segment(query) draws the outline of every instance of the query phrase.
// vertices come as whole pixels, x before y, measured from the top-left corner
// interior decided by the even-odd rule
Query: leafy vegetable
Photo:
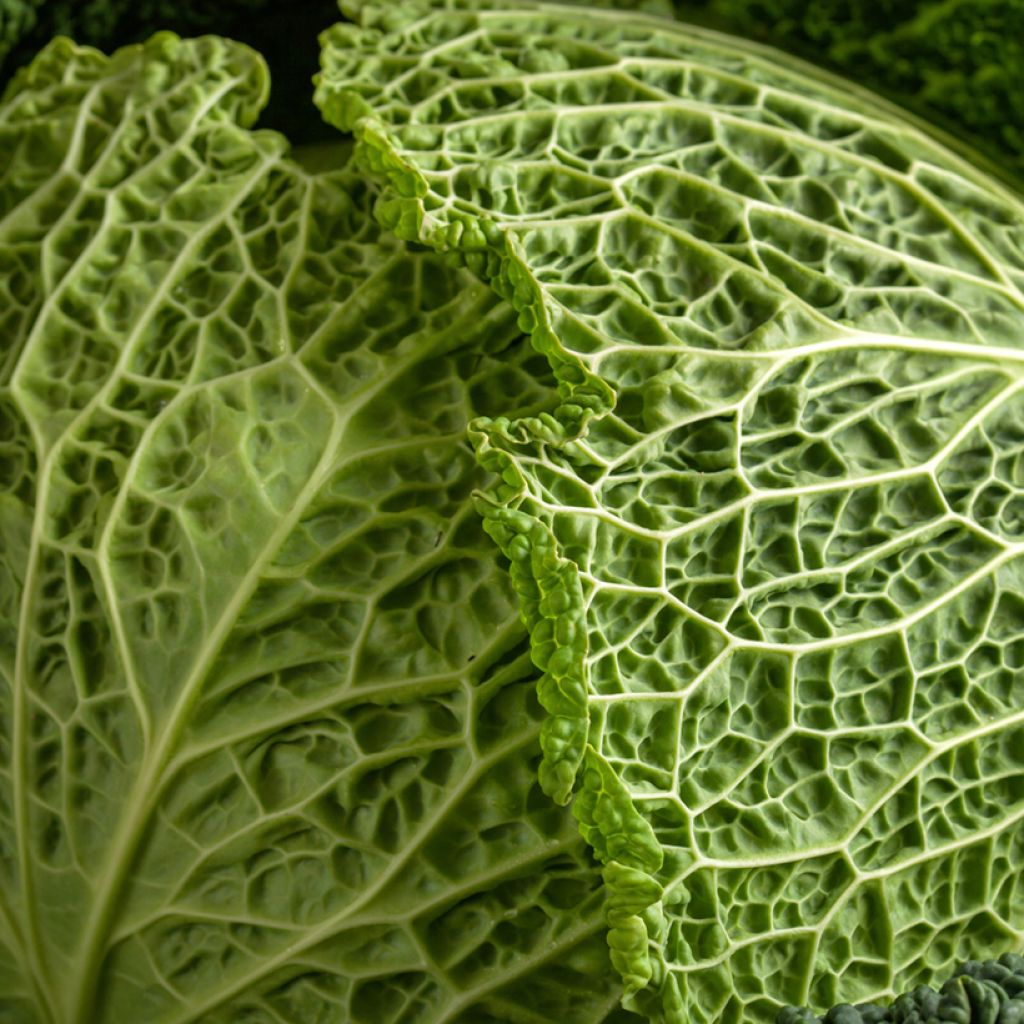
[[[834,1008],[822,1019],[807,1011],[786,1010],[780,1016],[778,1024],[911,1024],[918,1022],[933,1022],[937,1024],[981,1024],[1007,1024],[1024,1019],[1024,957],[1007,954],[994,961],[985,962],[969,961],[957,970],[938,992],[923,986],[900,997],[889,1007],[863,1005],[858,1007],[844,1006]]]
[[[627,1004],[657,1021],[769,1021],[783,1004],[874,1000],[949,973],[952,962],[1020,947],[1024,938],[1024,772],[1021,437],[1024,316],[1024,214],[1020,201],[883,107],[763,50],[658,20],[534,5],[495,10],[472,0],[441,4],[345,4],[359,24],[328,33],[318,99],[329,120],[356,131],[362,163],[389,181],[376,211],[399,235],[457,255],[510,299],[558,378],[561,404],[554,414],[477,423],[481,461],[500,477],[482,511],[508,558],[542,670],[544,789],[564,802],[578,783],[574,812],[605,867],[613,959],[627,982]]]
[[[310,79],[317,69],[316,35],[338,19],[336,0],[305,0],[301,4],[262,0],[221,0],[214,4],[204,0],[0,0],[0,86],[4,85],[16,69],[26,64],[57,35],[66,35],[81,43],[108,51],[127,44],[143,42],[158,30],[170,30],[185,36],[211,32],[253,46],[273,70],[274,89],[259,113],[261,126],[284,130],[293,145],[308,145],[332,138],[310,101]]]
[[[991,156],[1008,175],[1024,176],[1024,130],[1019,112],[1024,108],[1024,5],[1018,0],[938,0],[909,4],[901,0],[570,0],[581,5],[635,9],[702,23],[738,35],[769,43],[830,67],[911,107],[931,122],[938,122]],[[217,5],[181,0],[0,0],[0,67],[7,76],[58,33],[104,49],[143,40],[159,28],[189,34],[211,31],[249,43],[260,51],[273,69],[275,89],[261,120],[265,125],[285,129],[293,142],[313,142],[327,137],[308,106],[308,79],[315,69],[315,48],[306,45],[316,33],[338,19],[335,0],[306,0],[301,4],[259,0],[223,0]],[[13,50],[5,63],[2,51]]]
[[[466,421],[515,400],[542,410],[550,391],[543,361],[520,341],[512,311],[470,276],[381,232],[367,213],[374,196],[351,170],[311,177],[289,158],[279,135],[247,131],[267,93],[266,73],[254,52],[215,37],[187,43],[166,34],[109,58],[59,39],[18,77],[0,109],[0,249],[4,254],[0,410],[0,1019],[11,1024],[355,1022],[626,1022],[604,941],[601,882],[570,816],[539,793],[535,681],[509,581],[471,506],[470,491],[486,482],[465,439]]]
[[[318,33],[338,20],[337,0],[304,0],[303,4],[283,3],[272,0],[225,0],[213,6],[206,0],[0,0],[0,85],[56,36],[65,35],[80,43],[106,50],[147,40],[157,30],[170,30],[185,36],[210,32],[245,43],[257,50],[272,70],[274,89],[260,113],[260,125],[284,131],[293,144],[304,145],[323,143],[334,135],[309,102],[310,78],[317,69],[317,48],[311,42]],[[671,0],[567,0],[587,6],[626,6],[671,17]]]
[[[8,1024],[292,1024],[577,1024],[772,1020],[855,1024],[928,1020],[1012,1024],[1022,1013],[1019,957],[974,964],[933,992],[955,961],[1020,948],[1024,934],[1024,716],[1020,709],[1024,213],[1020,200],[881,103],[759,47],[637,14],[473,0],[351,1],[326,43],[318,100],[332,121],[358,135],[356,164],[341,166],[348,144],[290,155],[280,135],[251,129],[268,101],[264,61],[240,43],[162,35],[108,58],[60,39],[14,79],[0,107],[0,541],[0,1020]],[[208,5],[8,2],[0,8],[0,51],[56,24],[112,38],[164,18],[270,33],[273,54],[302,53],[267,0]],[[947,39],[925,14],[903,38]],[[975,124],[1013,103],[1013,80]],[[323,13],[315,2],[297,14],[307,30]],[[302,138],[300,103],[282,105]]]

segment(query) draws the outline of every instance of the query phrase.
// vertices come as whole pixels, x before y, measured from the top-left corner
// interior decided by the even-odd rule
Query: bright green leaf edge
[[[505,556],[529,634],[533,661],[542,672],[537,694],[548,715],[541,732],[542,761],[539,772],[542,789],[561,805],[569,802],[578,783],[573,809],[582,834],[604,864],[611,961],[624,980],[624,1007],[642,1013],[633,996],[650,987],[672,986],[665,964],[652,959],[650,947],[664,923],[659,906],[661,887],[654,876],[663,863],[663,852],[652,830],[607,761],[587,742],[589,727],[585,662],[588,646],[578,566],[559,555],[555,538],[544,524],[518,507],[527,483],[511,457],[491,442],[495,435],[522,442],[536,438],[552,444],[567,444],[585,434],[589,421],[612,410],[615,399],[611,388],[566,351],[551,327],[541,287],[513,243],[493,224],[450,209],[448,227],[432,221],[421,205],[428,185],[417,169],[398,155],[384,124],[354,92],[320,92],[325,117],[357,138],[356,159],[366,170],[388,182],[374,209],[380,223],[402,239],[429,245],[472,268],[517,310],[519,326],[548,360],[558,384],[560,402],[553,413],[533,417],[476,421],[470,430],[479,461],[497,480],[477,501],[486,529]]]
[[[532,658],[542,673],[537,695],[548,716],[541,729],[542,762],[538,772],[543,790],[561,805],[571,800],[580,831],[602,861],[610,958],[624,981],[623,1007],[638,1013],[646,1010],[635,997],[649,989],[657,990],[667,1019],[682,1011],[682,1002],[664,962],[651,954],[666,923],[660,905],[662,887],[655,877],[665,856],[652,830],[609,763],[588,741],[586,657],[588,648],[581,584],[576,563],[559,556],[556,539],[541,521],[517,508],[528,486],[511,456],[491,442],[497,436],[522,444],[534,439],[563,446],[585,435],[590,420],[610,412],[616,401],[611,388],[564,348],[551,326],[542,289],[515,245],[495,224],[449,208],[449,225],[438,224],[421,204],[429,186],[418,170],[399,155],[386,126],[355,92],[319,89],[317,98],[326,119],[356,136],[355,160],[369,173],[387,182],[374,208],[379,222],[403,240],[426,244],[474,270],[517,310],[519,327],[547,359],[557,381],[560,401],[553,412],[531,417],[474,421],[469,430],[480,462],[497,480],[476,502],[486,530],[505,555],[530,639]]]

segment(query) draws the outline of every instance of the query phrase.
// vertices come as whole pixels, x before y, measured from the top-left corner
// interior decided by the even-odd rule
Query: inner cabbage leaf
[[[466,422],[515,400],[540,408],[550,399],[545,363],[519,336],[514,312],[471,276],[382,232],[369,213],[374,194],[352,169],[312,176],[291,160],[280,136],[247,130],[267,95],[266,72],[255,53],[219,38],[187,42],[166,34],[108,58],[59,39],[16,79],[0,107],[0,718],[0,1019],[11,1024],[255,1024],[627,1021],[605,944],[600,877],[570,815],[539,792],[536,681],[510,581],[472,506],[471,492],[487,482],[466,439]]]
[[[651,18],[525,3],[504,10],[473,0],[381,6],[374,2],[342,4],[359,23],[327,33],[317,100],[329,118],[357,134],[361,162],[388,182],[376,213],[402,236],[454,253],[510,299],[558,378],[561,403],[553,414],[478,422],[479,456],[497,476],[483,514],[510,562],[542,678],[544,789],[573,804],[583,832],[607,866],[612,955],[627,984],[627,1005],[668,1022],[770,1022],[780,1006],[878,999],[948,975],[954,963],[1024,945],[1024,597],[1024,210],[1019,200],[882,105],[769,50]]]

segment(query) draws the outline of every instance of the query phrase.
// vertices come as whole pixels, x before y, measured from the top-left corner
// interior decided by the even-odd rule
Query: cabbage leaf
[[[391,5],[343,3],[357,23],[327,33],[317,99],[329,120],[356,133],[360,161],[388,183],[376,207],[383,224],[465,262],[512,302],[559,380],[560,406],[551,414],[492,418],[475,424],[481,460],[498,478],[481,510],[510,563],[542,677],[544,790],[573,804],[584,834],[605,864],[612,957],[627,983],[627,1005],[660,1022],[769,1022],[782,1005],[872,1001],[950,974],[953,964],[1024,944],[1024,682],[1024,210],[1019,199],[868,95],[751,44],[645,17],[525,3],[500,9],[472,0]]]
[[[471,491],[487,482],[465,437],[466,422],[515,400],[543,409],[550,391],[545,361],[522,342],[512,310],[472,277],[383,233],[368,212],[375,195],[352,169],[312,176],[290,159],[281,136],[248,130],[267,94],[266,69],[250,49],[213,37],[188,43],[166,34],[108,57],[59,39],[13,82],[0,108],[0,290],[0,1018],[7,1024],[416,1022],[472,1024],[627,1021],[605,945],[600,877],[570,815],[539,792],[536,681],[509,579],[472,506]]]
[[[699,19],[730,32],[777,45],[891,95],[928,119],[938,120],[998,161],[998,170],[1019,182],[1024,168],[1024,77],[1020,70],[1024,57],[1024,6],[1016,0],[931,0],[910,4],[892,0],[674,0],[675,13],[684,20]]]

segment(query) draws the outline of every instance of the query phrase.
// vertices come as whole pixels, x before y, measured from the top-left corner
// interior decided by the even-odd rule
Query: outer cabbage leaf
[[[465,437],[466,422],[514,396],[538,407],[548,399],[544,363],[519,337],[512,311],[470,275],[384,235],[368,213],[372,194],[350,170],[312,178],[288,158],[280,136],[246,131],[267,91],[261,60],[242,46],[213,38],[188,43],[166,35],[108,58],[59,40],[19,77],[0,110],[0,250],[4,255],[0,404],[0,1018],[12,1024],[382,1022],[626,1021],[603,936],[601,880],[568,812],[555,808],[536,786],[540,708],[514,594],[469,497],[485,480]]]
[[[684,19],[699,17],[734,33],[769,42],[821,63],[899,98],[923,115],[943,119],[951,128],[996,158],[1020,180],[1024,167],[1024,40],[1024,6],[1016,0],[939,0],[910,4],[890,0],[675,0],[676,13]]]
[[[931,133],[942,132],[945,141],[959,148],[961,142],[986,155],[985,168],[1019,189],[1024,169],[1024,15],[1021,0],[927,0],[915,4],[899,0],[564,0],[569,3],[632,10],[671,16],[773,45],[831,69],[892,98],[928,121]]]
[[[612,956],[627,982],[628,1005],[667,1022],[769,1021],[783,1004],[875,1000],[948,974],[953,962],[1019,947],[1024,939],[1024,730],[1021,447],[1024,442],[1024,214],[1018,201],[888,110],[765,49],[652,19],[539,5],[488,11],[469,1],[384,8],[371,3],[345,5],[361,24],[327,34],[318,99],[328,116],[357,134],[362,161],[389,181],[376,212],[402,235],[458,255],[510,298],[558,377],[562,404],[554,414],[478,423],[481,458],[500,478],[484,508],[489,530],[509,557],[542,678],[544,789],[573,803],[583,832],[606,864]]]
[[[293,145],[327,141],[331,133],[310,102],[310,79],[317,66],[316,35],[337,19],[337,4],[331,0],[305,0],[301,4],[262,0],[135,0],[0,0],[0,91],[18,67],[28,64],[55,36],[62,35],[105,51],[147,40],[154,32],[169,30],[186,37],[212,33],[245,43],[258,51],[273,71],[274,89],[260,115],[261,126],[283,130]]]

